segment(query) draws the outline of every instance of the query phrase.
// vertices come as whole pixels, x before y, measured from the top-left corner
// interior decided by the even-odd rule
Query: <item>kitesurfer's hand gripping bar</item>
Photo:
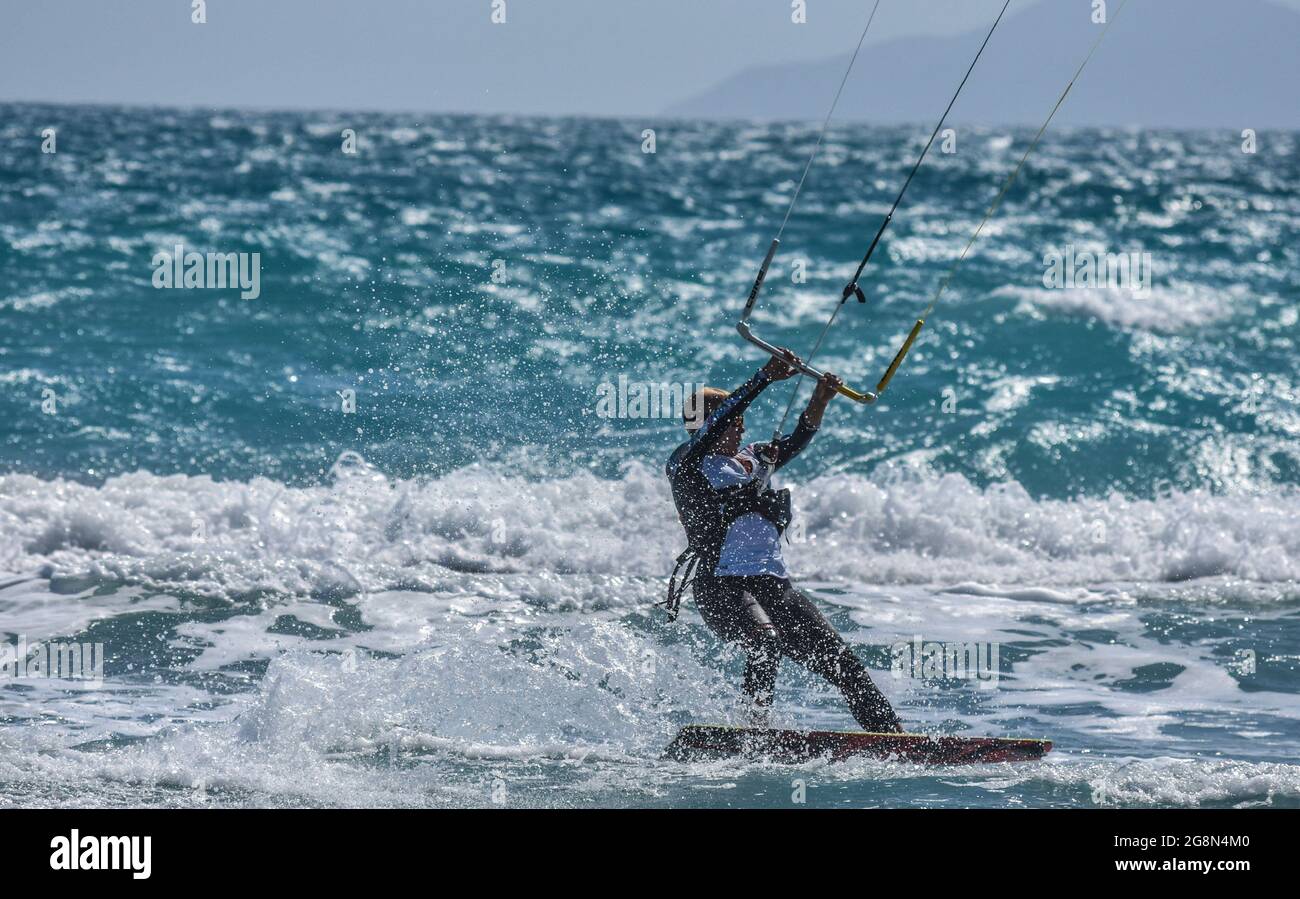
[[[748,320],[779,245],[779,240],[774,239],[763,261],[736,329],[744,339],[772,355],[781,356],[781,350],[752,332]],[[838,393],[858,403],[873,404],[891,381],[919,334],[924,324],[924,319],[918,319],[873,392],[860,392],[842,384],[838,389]],[[793,367],[810,377],[820,379],[824,373],[799,360]],[[847,301],[848,297],[856,294],[862,303],[866,300],[855,283],[846,291],[842,302]]]

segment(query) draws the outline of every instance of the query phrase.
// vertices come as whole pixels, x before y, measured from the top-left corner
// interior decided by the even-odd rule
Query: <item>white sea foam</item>
[[[708,635],[690,604],[673,627],[649,611],[682,538],[660,473],[633,463],[615,480],[584,474],[539,483],[472,466],[426,482],[393,480],[353,456],[337,465],[328,484],[306,487],[136,473],[95,486],[16,475],[0,477],[0,571],[0,610],[7,630],[40,640],[146,612],[159,644],[183,653],[183,678],[121,667],[93,691],[37,680],[0,696],[0,784],[14,804],[490,805],[715,804],[743,776],[788,784],[787,771],[767,762],[678,764],[658,760],[676,727],[690,720],[736,720],[739,658]],[[1300,802],[1300,769],[1259,734],[1289,733],[1300,714],[1294,695],[1258,683],[1248,690],[1232,668],[1234,628],[1167,640],[1144,620],[1138,598],[1162,594],[1208,604],[1253,601],[1253,628],[1269,628],[1292,608],[1299,557],[1296,498],[1173,494],[1159,499],[1036,500],[1015,484],[985,488],[922,468],[880,469],[875,479],[845,474],[819,477],[796,489],[805,538],[788,546],[792,564],[859,648],[913,638],[1001,643],[1005,665],[996,691],[949,687],[880,673],[877,683],[915,731],[1051,736],[1059,747],[1045,764],[934,771],[896,762],[807,763],[798,774],[814,785],[884,779],[893,785],[881,802],[984,804],[1063,802],[1078,805],[1268,805]],[[787,665],[779,684],[776,724],[833,728],[851,726],[840,699],[814,678]],[[1201,759],[1189,729],[1250,753],[1251,760]],[[231,600],[229,615],[196,614],[194,594]],[[1285,663],[1262,652],[1261,671]],[[204,688],[217,677],[234,692]]]
[[[474,465],[432,480],[394,480],[361,463],[343,466],[327,486],[292,487],[262,478],[246,482],[133,473],[94,486],[17,474],[0,477],[0,569],[59,578],[82,576],[227,597],[260,590],[289,593],[381,591],[395,586],[454,591],[466,575],[497,579],[492,589],[536,591],[538,602],[590,604],[592,589],[641,595],[643,587],[611,584],[608,579],[658,578],[667,573],[684,540],[663,477],[645,465],[631,464],[617,480],[581,473],[562,479],[533,482]],[[903,468],[879,470],[874,478],[855,474],[822,475],[795,487],[796,527],[786,553],[795,573],[859,584],[976,583],[1044,587],[1116,583],[1177,584],[1216,577],[1285,591],[1300,579],[1300,503],[1292,493],[1219,495],[1175,492],[1153,500],[1113,496],[1070,500],[1036,499],[1014,482],[979,488],[960,475]],[[547,576],[581,576],[582,586],[559,588]],[[526,587],[501,580],[506,575],[530,575]]]
[[[502,641],[503,632],[463,619],[398,659],[362,654],[352,664],[340,653],[292,649],[277,656],[253,692],[232,697],[216,712],[178,712],[201,697],[174,690],[115,695],[72,718],[82,742],[107,731],[153,738],[92,753],[72,747],[62,727],[0,729],[0,783],[28,785],[23,803],[91,805],[99,803],[353,805],[520,805],[643,804],[666,798],[685,804],[713,803],[710,794],[741,778],[778,787],[789,784],[792,769],[761,761],[678,764],[658,760],[660,750],[685,715],[727,721],[734,689],[709,661],[613,621],[590,621],[565,629],[543,628]],[[1061,733],[1057,752],[1035,765],[989,765],[941,771],[894,761],[856,760],[837,765],[816,759],[792,770],[811,787],[881,781],[881,805],[912,794],[916,803],[1016,804],[1021,796],[1076,805],[1265,805],[1300,799],[1300,767],[1286,762],[1188,758],[1176,755],[1095,757],[1068,745],[1078,740]],[[1077,699],[1105,698],[1108,692],[1081,677]],[[920,730],[936,715],[909,705],[903,713]],[[997,726],[974,713],[966,717],[979,734]],[[804,724],[842,723],[843,712],[828,723],[804,708]],[[779,791],[758,797],[763,805],[781,803]],[[883,684],[897,701],[900,690],[885,677]],[[854,801],[874,805],[870,792]]]
[[[1181,806],[1214,805],[1244,807],[1271,805],[1280,799],[1300,800],[1300,766],[1280,763],[1258,763],[1227,760],[1207,760],[1162,757],[1149,759],[1096,760],[1035,766],[1033,770],[1023,769],[984,781],[982,786],[1000,791],[1034,782],[1080,791],[1084,802],[1102,807]]]
[[[189,724],[176,710],[197,696],[133,696],[129,707],[105,707],[102,714],[79,722],[79,742],[111,733],[132,733],[131,724],[111,725],[110,715],[148,720],[155,739],[105,752],[79,752],[51,727],[0,730],[0,785],[35,781],[53,794],[92,781],[108,783],[107,795],[158,792],[166,804],[196,805],[233,800],[209,796],[209,791],[241,794],[234,802],[349,805],[490,805],[494,773],[490,767],[464,772],[465,761],[534,765],[545,760],[576,769],[576,792],[601,788],[605,775],[596,765],[630,766],[655,760],[687,707],[724,718],[731,687],[678,646],[657,647],[644,636],[613,622],[593,621],[505,641],[502,631],[467,619],[443,624],[437,636],[400,658],[288,649],[277,656],[253,693],[238,696],[209,720]],[[512,803],[567,804],[581,798],[548,789],[542,798],[512,797]],[[629,770],[626,788],[641,796],[648,791]],[[98,801],[82,793],[81,804]]]

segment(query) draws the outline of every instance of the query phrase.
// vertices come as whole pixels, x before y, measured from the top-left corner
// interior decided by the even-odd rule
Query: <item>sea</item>
[[[742,654],[705,628],[688,597],[676,622],[657,606],[684,540],[663,471],[683,437],[681,399],[702,384],[734,389],[765,361],[734,327],[818,134],[817,124],[5,104],[0,113],[0,806],[831,807],[1300,807],[1300,134],[1126,129],[1050,130],[959,267],[954,263],[1033,136],[1032,128],[957,125],[930,151],[860,281],[867,302],[839,299],[933,125],[832,124],[795,207],[751,323],[763,338],[807,355],[838,308],[814,362],[872,389],[917,317],[952,274],[918,342],[877,404],[833,400],[814,443],[777,478],[792,489],[796,519],[783,552],[795,579],[865,661],[911,732],[1050,739],[1055,747],[1042,761],[931,768],[897,759],[670,761],[662,751],[684,724],[742,722]],[[773,723],[790,728],[853,729],[841,697],[790,661],[782,663]],[[793,380],[770,386],[746,414],[747,439],[767,440],[792,402],[789,428],[812,386]]]

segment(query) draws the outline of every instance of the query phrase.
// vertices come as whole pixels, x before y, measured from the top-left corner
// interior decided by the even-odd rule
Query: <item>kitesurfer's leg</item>
[[[775,683],[779,665],[780,654],[774,632],[771,638],[758,647],[748,649],[743,686],[744,692],[749,702],[749,717],[752,726],[765,728],[769,726],[769,718],[775,690]]]
[[[749,701],[751,724],[766,728],[775,690],[775,683],[781,654],[777,630],[754,594],[755,582],[763,579],[738,577],[718,577],[697,575],[694,582],[695,604],[707,626],[722,639],[740,643],[746,652],[746,665],[742,690]]]
[[[838,655],[823,665],[819,660],[817,668],[810,664],[810,668],[825,677],[842,692],[854,717],[866,731],[890,733],[904,731],[902,724],[886,698],[875,685],[862,662],[849,646],[844,646]]]
[[[863,663],[818,610],[812,600],[785,580],[774,578],[754,579],[766,582],[757,592],[760,602],[777,631],[782,652],[837,687],[844,696],[855,719],[866,730],[876,732],[901,732],[903,728],[897,716],[886,698],[875,685]]]

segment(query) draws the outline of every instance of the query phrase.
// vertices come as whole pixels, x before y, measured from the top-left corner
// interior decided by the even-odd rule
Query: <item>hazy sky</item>
[[[240,107],[290,107],[622,115],[653,114],[750,65],[820,58],[849,51],[855,42],[872,0],[807,0],[808,24],[792,25],[790,0],[505,0],[507,23],[490,22],[494,0],[208,0],[206,25],[191,24],[191,0],[0,0],[0,100],[77,101]],[[871,42],[914,34],[953,34],[987,24],[1001,0],[882,0]],[[1040,3],[1076,3],[1087,13],[1092,0],[1013,0],[1012,11]],[[1300,0],[1273,0],[1299,10]]]

